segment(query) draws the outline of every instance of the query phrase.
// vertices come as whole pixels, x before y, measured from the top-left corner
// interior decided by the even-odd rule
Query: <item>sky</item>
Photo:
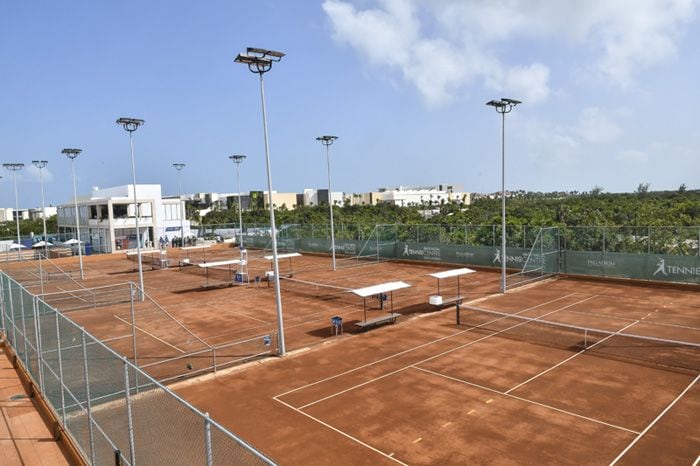
[[[357,193],[388,186],[422,186],[444,183],[462,184],[468,192],[499,192],[501,184],[501,117],[485,102],[507,96],[524,102],[505,117],[506,187],[531,191],[589,190],[597,186],[609,192],[634,191],[640,183],[650,183],[650,190],[700,188],[699,130],[700,34],[698,0],[360,0],[136,1],[43,0],[0,3],[0,162],[25,162],[17,179],[21,208],[40,206],[39,175],[31,160],[48,160],[44,173],[47,205],[72,201],[71,166],[60,150],[68,146],[84,149],[75,162],[78,194],[88,194],[92,186],[107,187],[131,183],[128,133],[114,123],[122,115],[146,120],[134,135],[137,183],[162,183],[164,194],[178,194],[176,161],[188,164],[182,172],[182,193],[236,191],[235,167],[227,156],[242,153],[248,157],[241,167],[242,191],[267,189],[259,78],[232,60],[249,46],[283,51],[287,54],[265,77],[273,189],[286,193],[327,186],[325,151],[315,137],[328,134],[340,137],[331,148],[333,190]],[[12,173],[2,169],[0,206],[15,206]]]

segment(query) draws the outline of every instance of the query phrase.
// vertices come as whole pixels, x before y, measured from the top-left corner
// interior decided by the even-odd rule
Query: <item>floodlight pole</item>
[[[76,225],[77,246],[79,255],[80,275],[82,281],[84,278],[84,272],[82,256],[82,251],[80,235],[79,218],[79,212],[77,198],[75,166],[74,159],[83,151],[80,149],[64,148],[61,153],[65,154],[71,161],[74,197],[74,204]]]
[[[187,165],[183,163],[174,163],[173,166],[178,172],[178,190],[179,198],[180,205],[182,205],[181,192],[181,182],[180,173],[182,169]],[[186,209],[185,207],[181,213],[181,247],[184,246],[184,218],[186,214]]]
[[[43,168],[45,168],[49,161],[41,160],[36,160],[32,162],[39,170],[40,174],[41,200],[42,204],[43,235],[44,247],[46,257],[48,257],[48,243],[46,222],[45,199],[45,195],[43,179]]]
[[[315,138],[319,141],[326,147],[327,165],[328,185],[329,207],[330,213],[331,235],[332,265],[334,271],[336,271],[336,257],[335,246],[334,227],[333,206],[331,182],[330,156],[329,151],[329,147],[339,138],[336,136],[331,136],[327,135]]]
[[[48,163],[48,161],[42,160],[35,160],[31,162],[39,169],[40,177],[41,198],[42,206],[43,233],[44,249],[44,253],[47,259],[48,257],[48,243],[46,223],[45,198],[43,178],[43,169]],[[39,255],[39,261],[40,283],[42,296],[44,292],[44,288],[42,264],[42,257],[40,252]]]
[[[242,259],[243,239],[242,211],[241,191],[240,184],[240,164],[245,160],[246,156],[244,155],[232,155],[229,157],[236,165],[237,182],[238,200],[238,206],[239,228],[239,248],[241,251],[241,257]]]
[[[506,245],[506,215],[505,170],[505,114],[511,112],[513,108],[522,102],[512,99],[502,98],[500,101],[492,100],[486,103],[486,105],[494,107],[497,112],[502,116],[502,186],[501,194],[502,208],[502,233],[501,256],[501,292],[506,294],[506,270],[507,266]]]
[[[247,65],[250,71],[259,75],[260,81],[261,106],[262,110],[268,190],[268,198],[272,243],[274,283],[278,324],[278,355],[283,357],[286,353],[282,305],[280,287],[279,269],[274,208],[272,200],[272,185],[268,134],[265,99],[263,74],[267,72],[271,69],[273,62],[279,62],[284,55],[284,53],[248,47],[246,54],[240,54],[236,57],[235,62]]]
[[[145,296],[141,250],[141,238],[139,228],[139,220],[140,212],[138,206],[136,182],[135,159],[134,153],[133,134],[140,126],[144,124],[144,120],[132,118],[123,118],[125,117],[117,119],[116,123],[122,126],[129,134],[132,173],[133,185],[133,194],[135,214],[135,221],[137,241],[137,257],[139,278],[140,294],[139,292],[140,301],[145,301]]]
[[[16,200],[15,208],[16,230],[17,238],[18,256],[18,260],[22,261],[21,260],[21,239],[20,234],[19,211],[18,194],[16,172],[20,170],[24,167],[24,163],[4,163],[3,167],[13,172],[14,185],[15,195],[15,202]]]

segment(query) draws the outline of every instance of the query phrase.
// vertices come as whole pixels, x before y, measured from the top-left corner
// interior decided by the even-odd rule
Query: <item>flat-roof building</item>
[[[177,198],[163,198],[160,184],[136,184],[138,210],[134,207],[133,196],[133,184],[100,189],[94,186],[90,195],[78,198],[78,205],[80,225],[80,239],[93,250],[99,252],[114,252],[136,248],[136,211],[139,211],[139,230],[141,237],[142,246],[157,246],[161,237],[170,240],[175,237],[190,236],[190,222],[182,217],[185,211],[185,202]],[[57,207],[57,225],[60,233],[75,234],[75,211],[73,201]],[[185,231],[181,231],[181,220]]]

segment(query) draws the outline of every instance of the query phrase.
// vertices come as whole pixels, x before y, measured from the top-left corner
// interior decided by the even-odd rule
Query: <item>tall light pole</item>
[[[20,170],[24,167],[24,163],[4,163],[3,167],[13,172],[14,183],[15,197],[16,202],[15,207],[16,230],[17,238],[18,260],[21,260],[21,238],[20,236],[19,211],[18,194],[16,172]]]
[[[278,355],[283,357],[286,353],[284,333],[283,316],[280,288],[279,270],[274,209],[272,198],[272,183],[269,152],[269,147],[264,88],[263,74],[269,71],[274,63],[280,61],[285,54],[281,52],[257,48],[248,47],[245,54],[240,54],[236,57],[235,62],[246,65],[250,71],[259,75],[264,137],[268,190],[269,212],[272,237],[273,267],[276,301],[278,324]]]
[[[77,198],[76,178],[75,171],[75,159],[82,151],[81,149],[69,148],[65,148],[60,152],[66,155],[71,161],[73,183],[74,199],[74,203],[76,226],[77,246],[79,255],[80,273],[81,280],[84,279],[84,273],[82,255],[82,251],[80,235],[79,216],[79,212]]]
[[[40,177],[41,196],[42,208],[43,231],[44,249],[44,253],[48,258],[48,243],[46,222],[45,199],[45,195],[43,179],[43,168],[45,168],[49,161],[43,160],[35,160],[31,162],[39,169]]]
[[[492,100],[486,103],[486,105],[494,107],[497,112],[502,115],[502,188],[501,192],[502,208],[502,233],[501,256],[501,292],[506,294],[506,265],[507,261],[506,250],[506,216],[505,183],[505,114],[511,112],[513,108],[523,102],[513,99],[503,98],[500,100]]]
[[[239,248],[242,252],[243,246],[243,236],[242,213],[241,188],[240,185],[240,167],[241,163],[245,160],[246,156],[244,155],[232,155],[229,157],[236,165],[237,182],[238,200],[238,205],[239,227]]]
[[[178,198],[180,203],[180,207],[182,207],[181,188],[181,182],[180,173],[182,169],[187,165],[183,163],[173,163],[173,167],[177,170],[178,174],[178,192],[179,196]],[[186,214],[186,208],[183,208],[183,210],[180,214],[181,218],[181,247],[184,246],[184,218]]]
[[[326,147],[327,164],[328,186],[328,195],[330,215],[331,233],[332,266],[334,271],[336,271],[336,261],[335,244],[334,229],[333,206],[331,182],[331,175],[330,162],[329,147],[339,138],[336,136],[325,135],[315,138],[319,141]]]
[[[39,169],[40,177],[41,200],[42,204],[43,237],[44,245],[44,254],[47,259],[48,257],[48,243],[46,223],[45,196],[43,178],[43,167],[44,169],[49,162],[45,160],[35,160],[31,162]],[[39,252],[39,267],[40,281],[41,293],[44,294],[44,288],[42,264],[42,256]]]
[[[122,126],[129,134],[132,172],[133,186],[133,194],[135,215],[135,219],[137,246],[137,254],[140,294],[140,299],[142,302],[145,298],[142,263],[141,248],[141,238],[139,228],[139,220],[140,212],[138,206],[136,180],[135,161],[133,139],[133,133],[143,124],[145,120],[125,117],[117,119],[116,123]]]

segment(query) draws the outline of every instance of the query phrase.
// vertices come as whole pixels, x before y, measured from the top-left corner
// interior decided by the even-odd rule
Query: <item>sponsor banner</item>
[[[665,281],[687,283],[700,283],[700,257],[694,256],[612,253],[566,251],[565,256],[565,268],[564,272],[574,274],[593,275],[648,280]]]
[[[459,264],[474,265],[492,267],[501,267],[501,249],[497,247],[480,246],[446,245],[423,243],[415,243],[397,242],[396,247],[396,257],[401,259],[435,261]],[[522,268],[525,263],[530,249],[518,248],[506,248],[507,268]]]

